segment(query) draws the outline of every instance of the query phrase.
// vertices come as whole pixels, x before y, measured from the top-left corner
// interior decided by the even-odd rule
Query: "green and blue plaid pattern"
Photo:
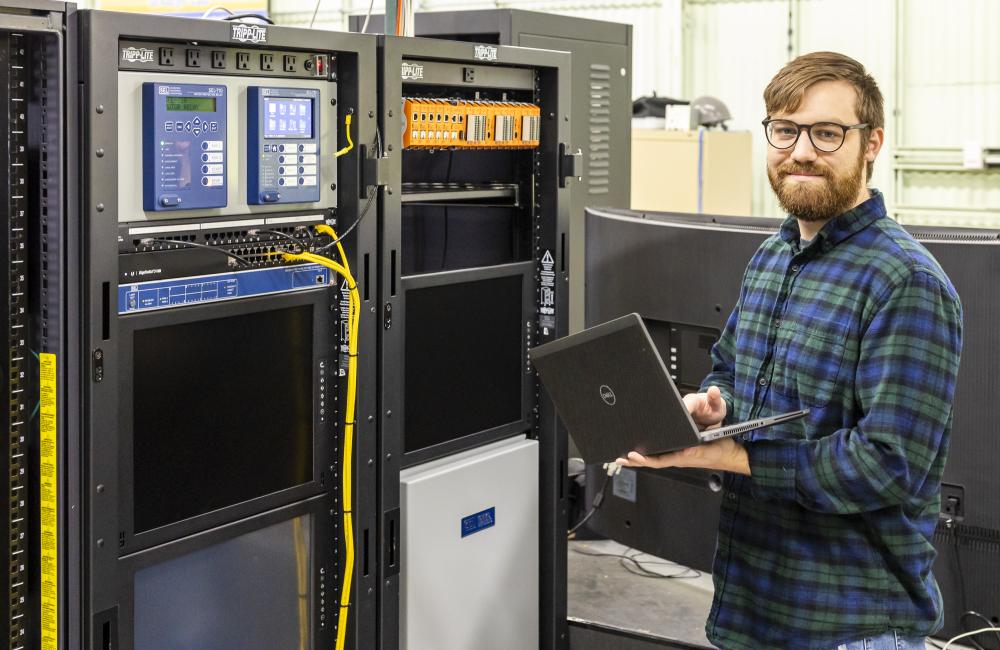
[[[827,223],[816,238],[800,251],[797,221],[791,217],[755,253],[746,270],[739,301],[712,353],[714,367],[701,387],[719,386],[728,405],[728,421],[739,421],[809,407],[808,417],[749,434],[744,439],[752,476],[726,475],[714,569],[715,598],[706,626],[707,637],[722,648],[835,648],[839,643],[895,629],[904,635],[927,635],[941,628],[941,597],[931,570],[935,554],[931,541],[940,509],[940,484],[947,454],[953,399],[961,349],[962,311],[955,289],[932,255],[886,214],[881,194],[873,190],[870,200]]]

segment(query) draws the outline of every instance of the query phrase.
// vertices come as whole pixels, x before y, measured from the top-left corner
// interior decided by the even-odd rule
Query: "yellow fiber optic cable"
[[[336,650],[345,650],[348,615],[354,566],[354,543],[353,536],[352,493],[353,440],[357,385],[357,364],[359,325],[361,306],[360,296],[343,248],[338,241],[337,247],[341,263],[315,253],[283,253],[285,261],[305,261],[319,264],[338,273],[348,282],[349,290],[348,380],[344,425],[342,476],[342,494],[345,553],[345,563],[336,641]],[[316,228],[322,233],[331,234],[336,239],[335,231],[324,225]]]
[[[352,141],[350,129],[352,121],[352,114],[348,113],[345,117],[345,132],[348,144],[347,146],[339,150],[335,153],[335,157],[339,157],[346,154],[353,149],[354,145],[353,141]]]

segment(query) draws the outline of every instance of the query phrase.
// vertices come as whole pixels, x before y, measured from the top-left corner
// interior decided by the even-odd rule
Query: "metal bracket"
[[[373,148],[367,145],[361,145],[361,156],[362,164],[360,190],[359,198],[367,198],[368,194],[368,188],[372,186],[377,187],[387,186],[389,182],[388,178],[389,174],[387,162],[388,158],[380,158],[375,150],[372,157]]]
[[[582,174],[583,169],[582,160],[582,151],[579,147],[574,153],[567,153],[567,147],[564,143],[560,143],[559,148],[559,183],[560,187],[567,187],[567,178],[574,177],[579,181],[583,181]]]

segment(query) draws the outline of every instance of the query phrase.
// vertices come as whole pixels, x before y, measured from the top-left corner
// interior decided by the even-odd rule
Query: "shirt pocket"
[[[775,370],[772,388],[785,397],[803,404],[815,407],[825,406],[835,394],[840,383],[839,378],[845,355],[845,336],[839,336],[828,328],[798,328],[784,333],[779,339],[775,354]]]

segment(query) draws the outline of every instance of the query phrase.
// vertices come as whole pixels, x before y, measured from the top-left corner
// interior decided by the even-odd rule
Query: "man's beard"
[[[784,210],[798,219],[809,222],[826,221],[846,212],[853,207],[858,195],[866,168],[863,151],[861,151],[854,169],[845,175],[838,178],[830,168],[788,161],[775,169],[768,167],[768,178],[771,186]],[[818,175],[824,179],[818,182],[813,181],[785,183],[788,175],[800,173]]]

